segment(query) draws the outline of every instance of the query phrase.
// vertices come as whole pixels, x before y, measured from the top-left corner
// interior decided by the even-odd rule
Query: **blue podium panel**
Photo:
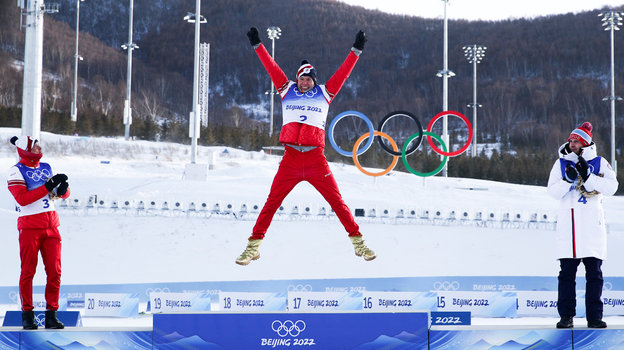
[[[82,349],[105,349],[152,350],[152,332],[145,330],[136,330],[124,329],[117,331],[106,330],[100,331],[93,329],[84,328],[79,331],[69,330],[71,331],[63,330],[56,331],[48,330],[26,331],[21,332],[21,350],[63,349],[67,350]]]
[[[502,326],[432,326],[429,332],[431,350],[479,349],[492,349],[501,350],[505,349],[562,350],[572,350],[572,330],[565,330],[553,328],[538,328]],[[574,350],[578,349],[575,345]]]
[[[575,328],[573,332],[574,350],[605,350],[624,349],[624,329],[611,328],[603,329],[581,329]]]
[[[18,332],[6,332],[2,331],[4,332],[0,332],[0,350],[19,350],[20,333]]]
[[[361,312],[341,313],[281,313],[209,313],[187,314],[157,314],[153,315],[154,335],[154,349],[284,349],[288,348],[309,349],[359,349],[363,350],[384,349],[428,349],[428,312],[366,313]]]
[[[79,311],[57,311],[57,318],[67,327],[82,327],[82,320]],[[7,311],[4,318],[2,327],[22,327],[22,311]],[[35,319],[39,327],[45,327],[45,311],[35,311]]]

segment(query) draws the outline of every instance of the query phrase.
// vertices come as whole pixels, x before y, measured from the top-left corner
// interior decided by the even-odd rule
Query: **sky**
[[[624,0],[536,0],[512,1],[490,0],[449,0],[447,6],[447,18],[452,19],[483,20],[499,20],[519,18],[530,18],[554,14],[574,13],[599,9],[606,7],[624,6]],[[386,0],[382,1],[376,0],[337,0],[353,5],[361,6],[370,9],[377,9],[384,12],[416,16],[428,18],[444,18],[444,4],[442,0]]]

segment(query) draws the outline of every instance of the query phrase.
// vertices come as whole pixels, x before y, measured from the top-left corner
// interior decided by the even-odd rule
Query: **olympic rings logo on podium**
[[[357,168],[362,172],[367,175],[376,177],[384,175],[392,171],[398,162],[398,158],[401,157],[403,163],[407,170],[417,176],[426,177],[435,175],[443,169],[449,157],[457,156],[465,152],[471,143],[473,138],[473,132],[471,124],[467,117],[460,113],[455,111],[447,111],[439,113],[432,118],[428,125],[426,130],[423,130],[420,122],[416,116],[406,111],[395,111],[388,114],[379,122],[377,130],[375,130],[371,120],[365,115],[356,111],[345,111],[334,118],[330,124],[328,132],[331,146],[340,154],[344,156],[351,156]],[[461,148],[456,151],[447,151],[447,146],[442,138],[438,135],[432,132],[433,126],[435,122],[445,116],[452,116],[459,117],[465,123],[468,130],[468,138],[465,144]],[[356,141],[351,152],[345,151],[338,146],[335,140],[334,135],[336,124],[342,119],[347,117],[356,117],[361,119],[367,124],[368,132],[359,137]],[[428,172],[418,172],[410,166],[406,157],[416,151],[420,146],[425,135],[427,137],[427,141],[432,150],[443,157],[440,165],[432,171]],[[370,172],[364,169],[358,161],[358,157],[368,150],[372,145],[375,138],[377,138],[379,145],[388,153],[394,157],[391,163],[387,168],[379,172]],[[416,132],[409,137],[402,146],[400,150],[394,139],[387,134],[383,132],[383,128],[391,119],[400,116],[406,116],[412,119],[416,125]],[[434,139],[440,143],[442,149],[435,145],[432,139]],[[382,140],[382,138],[387,140],[392,148],[388,147]],[[359,146],[367,139],[368,139],[362,148]]]
[[[286,337],[288,334],[292,337],[296,337],[303,332],[306,328],[306,323],[302,320],[298,320],[294,322],[290,320],[287,320],[283,322],[279,320],[274,320],[271,325],[272,330],[277,333],[281,337]]]

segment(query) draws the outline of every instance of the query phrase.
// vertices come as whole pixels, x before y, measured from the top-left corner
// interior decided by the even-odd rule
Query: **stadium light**
[[[463,46],[465,56],[468,60],[468,62],[473,64],[473,103],[466,106],[473,108],[473,139],[472,156],[475,157],[477,156],[477,108],[482,106],[477,103],[477,65],[485,56],[485,51],[487,47],[474,44],[470,46]]]
[[[617,175],[617,165],[615,151],[615,101],[623,99],[615,95],[614,61],[614,31],[619,30],[619,26],[621,26],[623,13],[618,11],[602,11],[598,16],[602,16],[602,25],[605,31],[610,31],[611,59],[611,92],[610,96],[604,97],[602,101],[610,101],[611,105],[611,165],[616,173]]]
[[[270,26],[267,30],[268,37],[272,42],[272,51],[271,55],[274,60],[275,54],[275,40],[280,38],[281,34],[281,28],[273,26]],[[274,96],[276,92],[274,90],[274,85],[271,80],[270,101],[270,118],[269,137],[272,137],[273,133],[274,113]],[[266,94],[270,92],[265,92]]]

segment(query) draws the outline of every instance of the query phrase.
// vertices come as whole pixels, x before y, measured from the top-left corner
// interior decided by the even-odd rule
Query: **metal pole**
[[[130,140],[130,126],[132,122],[131,94],[132,56],[134,45],[132,36],[133,30],[133,0],[130,0],[129,15],[129,25],[127,51],[128,49],[127,75],[126,98],[124,106],[125,141]]]
[[[39,139],[41,127],[41,107],[43,42],[44,12],[45,6],[43,0],[27,0],[26,11],[25,41],[24,62],[23,93],[22,100],[22,135],[28,135],[33,137]]]
[[[80,7],[80,2],[83,0],[76,0],[77,5],[76,10],[76,27],[75,50],[75,59],[74,74],[73,99],[71,107],[71,121],[76,122],[77,120],[77,95],[78,73],[78,62],[80,57],[79,52],[79,29]]]
[[[610,100],[611,108],[611,165],[616,173],[617,175],[617,165],[615,143],[615,102],[622,99],[621,97],[615,96],[615,84],[614,61],[614,31],[619,30],[619,26],[622,25],[622,12],[610,10],[612,11],[606,11],[599,14],[602,18],[603,26],[606,28],[603,30],[610,30],[611,60],[611,91],[610,96],[604,97],[602,101]]]
[[[194,52],[194,68],[193,91],[193,107],[192,118],[188,121],[192,123],[191,152],[191,164],[195,164],[197,156],[197,146],[199,134],[199,118],[200,120],[198,100],[199,70],[200,26],[201,21],[200,12],[200,0],[196,0],[195,29]]]
[[[443,69],[445,73],[449,72],[448,71],[448,29],[447,6],[448,0],[442,0],[444,3],[444,26],[443,63]],[[448,111],[448,74],[444,74],[443,77],[443,104],[442,111]],[[443,118],[443,133],[442,137],[450,152],[450,147],[448,133],[448,117],[445,115]],[[448,159],[443,169],[442,176],[447,177],[448,175]]]
[[[272,137],[273,135],[274,112],[274,85],[271,80],[270,86],[271,84],[270,99],[270,124],[269,137]],[[271,38],[272,42],[272,53],[271,55],[274,60],[275,41],[275,38],[273,37]]]
[[[477,111],[478,107],[477,102],[477,58],[475,57],[473,61],[473,141],[472,156],[475,157],[477,156]],[[477,46],[474,44],[473,49],[476,55]]]
[[[613,24],[611,27],[611,34],[610,32],[611,40],[611,96],[610,100],[611,104],[611,161],[610,163],[617,175],[617,167],[615,155],[615,102],[616,98],[615,93],[615,86],[614,63],[614,33],[615,27]]]

